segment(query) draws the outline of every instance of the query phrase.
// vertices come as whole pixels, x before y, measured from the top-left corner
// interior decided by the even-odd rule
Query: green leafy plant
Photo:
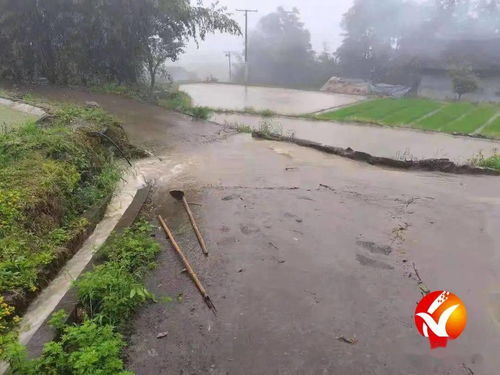
[[[494,169],[500,171],[500,154],[496,154],[492,156],[487,158],[481,153],[479,153],[476,157],[471,160],[471,164],[476,165],[481,167]]]
[[[68,315],[65,310],[61,309],[56,312],[53,313],[50,318],[48,322],[48,324],[58,332],[60,332],[65,328],[68,317]]]
[[[89,317],[103,323],[119,325],[127,319],[136,308],[150,298],[150,295],[146,293],[138,293],[137,290],[144,290],[143,285],[136,280],[129,272],[122,268],[117,264],[107,263],[96,267],[92,271],[85,274],[75,282],[75,286],[77,290],[79,300]]]
[[[151,237],[151,233],[152,229],[151,225],[144,221],[139,221],[133,227],[128,229],[118,236],[115,236],[108,241],[104,247],[100,250],[100,254],[108,261],[125,271],[132,274],[137,278],[141,278],[146,270],[153,267],[156,256],[160,250],[159,244]]]
[[[115,332],[113,327],[109,325],[101,325],[93,321],[89,320],[78,326],[66,326],[59,342],[50,342],[44,346],[42,356],[34,361],[34,369],[33,374],[92,374],[111,375],[118,374],[123,375],[131,373],[124,370],[124,365],[121,359],[121,353],[125,343],[121,335]]]

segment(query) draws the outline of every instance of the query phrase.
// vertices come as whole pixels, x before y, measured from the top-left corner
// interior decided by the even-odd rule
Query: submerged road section
[[[187,93],[192,97],[194,105],[203,106],[207,106],[213,108],[227,110],[237,110],[242,111],[246,109],[252,109],[258,111],[269,110],[280,114],[295,115],[310,113],[352,104],[365,99],[363,96],[341,94],[322,92],[269,87],[246,86],[232,84],[200,83],[193,84],[184,84],[180,86],[181,90]]]
[[[130,324],[132,332],[126,355],[129,369],[139,374],[228,374],[247,375],[282,374],[496,374],[500,364],[500,273],[500,181],[498,177],[402,171],[377,167],[285,143],[253,140],[249,134],[237,134],[212,123],[198,121],[148,105],[117,97],[74,92],[63,94],[69,101],[95,100],[122,119],[132,141],[152,149],[160,162],[148,165],[148,173],[155,182],[152,210],[165,218],[209,293],[218,311],[217,317],[206,306],[159,227],[156,236],[163,248],[157,268],[149,274],[147,285],[160,302],[143,307]],[[419,277],[430,290],[449,290],[461,298],[470,313],[464,333],[445,348],[431,350],[427,339],[420,335],[414,325],[414,309],[422,294]],[[208,257],[203,256],[183,207],[167,193],[174,188],[185,191],[210,252]],[[163,179],[166,170],[178,164],[184,165],[172,179]]]
[[[418,160],[436,158],[447,158],[458,164],[465,164],[480,155],[487,157],[494,155],[500,150],[500,141],[463,136],[456,136],[448,134],[404,128],[388,127],[375,125],[331,122],[277,116],[264,118],[256,115],[223,113],[213,113],[211,120],[222,125],[234,127],[249,127],[254,130],[258,130],[265,126],[273,132],[319,143],[324,145],[351,149],[368,153],[374,156],[383,157],[399,160]]]

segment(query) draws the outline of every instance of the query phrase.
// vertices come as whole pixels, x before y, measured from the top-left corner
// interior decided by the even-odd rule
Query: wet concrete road
[[[499,180],[493,177],[452,176],[432,173],[410,173],[377,168],[290,145],[251,140],[250,136],[240,135],[208,145],[189,158],[189,169],[167,185],[159,188],[155,200],[162,203],[157,211],[166,216],[207,287],[219,311],[216,317],[208,310],[186,275],[181,273],[183,267],[158,230],[164,248],[158,269],[151,274],[147,286],[159,296],[182,296],[181,301],[146,306],[137,316],[128,357],[130,369],[141,374],[466,374],[464,364],[478,374],[495,374],[500,362],[496,353],[500,345],[498,293],[500,284],[498,272],[500,243],[497,229],[500,224]],[[469,310],[469,323],[465,334],[447,348],[431,351],[426,340],[417,334],[412,316],[416,303],[421,297],[412,262],[430,289],[451,289],[464,300]],[[186,188],[191,201],[203,205],[194,207],[211,252],[208,260],[203,257],[180,205],[168,197],[168,190],[174,187]],[[338,341],[341,336],[359,340],[353,345]],[[167,338],[157,339],[156,334],[169,331]]]
[[[207,106],[212,108],[230,110],[244,110],[246,106],[258,110],[271,110],[277,113],[284,114],[303,114],[315,112],[331,108],[348,105],[366,99],[361,96],[339,94],[314,91],[308,91],[279,88],[234,85],[230,84],[217,84],[198,83],[194,84],[185,84],[180,86],[181,90],[189,94],[193,99],[194,105]]]
[[[421,131],[407,128],[387,127],[366,124],[360,125],[356,124],[321,121],[284,117],[263,118],[259,116],[240,114],[214,113],[210,119],[220,124],[232,126],[246,125],[258,130],[264,120],[268,124],[285,135],[292,134],[297,138],[309,140],[331,146],[346,148],[350,147],[355,150],[369,153],[374,156],[385,157],[401,160],[417,160],[429,158],[447,158],[459,164],[464,164],[481,154],[486,157],[496,154],[500,148],[500,141],[489,140],[464,136],[455,136],[447,134],[427,131]]]
[[[182,116],[120,98],[92,97],[106,108],[122,117],[133,141],[152,147],[161,160],[143,166],[156,182],[156,191],[153,197],[154,212],[164,215],[208,290],[219,312],[216,317],[208,310],[188,277],[181,272],[183,266],[158,228],[157,236],[164,248],[157,268],[148,276],[147,285],[162,302],[144,306],[131,324],[133,330],[127,355],[129,369],[139,374],[469,374],[496,374],[500,364],[500,273],[500,178],[485,176],[469,176],[403,171],[380,168],[288,144],[254,140],[248,135],[228,135],[214,124],[193,122]],[[412,262],[427,285],[432,290],[447,289],[457,294],[466,304],[469,314],[468,325],[463,335],[446,348],[431,351],[425,338],[419,336],[413,324],[413,314],[416,303],[421,297]],[[203,256],[181,205],[168,196],[168,190],[183,187],[194,210],[210,251],[208,259]],[[166,168],[179,170],[176,179],[162,180]],[[337,340],[342,336],[358,340],[353,345]],[[88,95],[79,94],[74,100],[89,100]],[[157,333],[166,331],[168,336],[157,340]],[[162,301],[163,296],[173,297],[173,302]]]

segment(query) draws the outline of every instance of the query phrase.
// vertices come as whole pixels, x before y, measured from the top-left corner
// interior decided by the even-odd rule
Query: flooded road
[[[293,134],[297,139],[304,139],[320,143],[325,145],[352,149],[368,153],[374,156],[385,157],[401,160],[416,160],[430,158],[447,158],[459,164],[464,164],[481,154],[486,157],[496,154],[500,149],[500,141],[489,140],[462,136],[454,136],[442,133],[421,131],[402,128],[394,128],[363,124],[342,123],[283,117],[277,117],[263,118],[259,116],[242,114],[213,113],[211,120],[215,122],[231,126],[248,126],[257,131],[264,122],[283,135]]]
[[[402,171],[372,166],[290,144],[253,140],[249,134],[235,134],[212,123],[194,121],[152,106],[121,98],[78,93],[71,100],[95,100],[124,120],[132,141],[152,149],[159,161],[143,166],[155,184],[153,199],[154,214],[164,215],[219,310],[216,317],[209,311],[159,228],[156,235],[162,246],[158,267],[148,275],[147,286],[159,298],[169,296],[173,301],[150,304],[140,310],[131,324],[133,329],[127,354],[128,368],[138,374],[228,374],[247,375],[278,374],[466,374],[496,374],[500,364],[497,353],[500,343],[500,181],[497,177]],[[413,311],[421,296],[413,264],[430,290],[447,289],[458,295],[466,304],[470,316],[465,332],[445,349],[430,350],[428,342],[418,334],[413,322]],[[168,191],[177,188],[185,190],[211,253],[207,259],[203,256],[182,205],[169,196]],[[172,167],[177,171],[173,178],[163,178]],[[166,331],[169,335],[158,340],[157,333]]]
[[[279,88],[249,86],[247,87],[241,85],[197,83],[195,84],[182,84],[179,88],[190,95],[193,100],[193,104],[199,106],[207,106],[212,108],[228,110],[243,110],[246,108],[251,108],[258,111],[267,110],[282,114],[303,114],[316,112],[327,109],[351,104],[366,99],[360,96],[330,93]]]
[[[252,140],[249,135],[237,135],[206,145],[190,155],[191,167],[166,186],[159,186],[155,200],[159,205],[157,211],[166,217],[206,286],[218,310],[216,317],[207,309],[160,230],[156,233],[164,248],[158,269],[150,275],[147,285],[156,295],[174,297],[173,303],[149,305],[140,311],[135,322],[128,358],[130,369],[142,374],[459,374],[465,364],[478,374],[494,374],[500,363],[496,351],[500,346],[499,309],[489,301],[500,293],[500,277],[496,271],[500,265],[500,237],[496,228],[500,225],[500,180],[494,177],[458,176],[435,173],[404,172],[370,166],[288,144]],[[444,349],[430,351],[428,341],[419,335],[413,324],[413,310],[421,296],[412,262],[430,289],[450,289],[465,301],[471,315],[464,335]],[[208,259],[203,256],[182,207],[168,196],[168,189],[181,188],[186,191],[201,225],[210,253]],[[357,343],[352,345],[339,341],[338,337],[355,338]],[[157,332],[169,331],[167,339],[156,339]]]

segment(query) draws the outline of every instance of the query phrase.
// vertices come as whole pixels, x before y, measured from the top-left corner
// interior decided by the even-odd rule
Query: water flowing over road
[[[184,84],[180,86],[180,90],[184,91],[192,97],[194,105],[203,106],[207,106],[212,108],[228,110],[242,110],[249,108],[259,111],[268,110],[281,114],[296,115],[310,113],[347,105],[366,99],[360,96],[330,93],[279,88],[247,86],[227,84],[216,84],[198,83],[196,84]]]
[[[368,153],[374,156],[385,157],[400,160],[417,160],[435,158],[447,158],[458,164],[464,164],[481,155],[488,157],[497,153],[500,149],[500,141],[462,136],[455,136],[443,133],[429,132],[405,128],[393,128],[374,125],[330,122],[277,116],[266,118],[246,114],[214,113],[210,119],[214,122],[235,127],[248,126],[255,130],[259,130],[263,123],[284,135],[293,134],[295,138],[308,140],[335,147],[348,148]]]

